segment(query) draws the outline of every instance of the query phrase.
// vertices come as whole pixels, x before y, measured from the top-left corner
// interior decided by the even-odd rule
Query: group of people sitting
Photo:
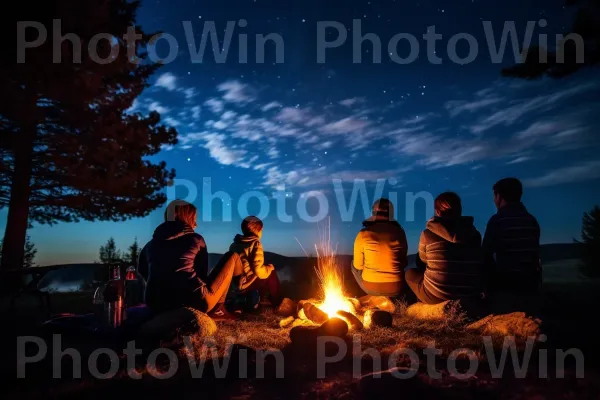
[[[387,199],[378,199],[373,206],[371,217],[365,220],[355,240],[352,273],[358,284],[366,294],[398,298],[412,295],[422,302],[429,304],[464,298],[482,299],[496,290],[536,291],[542,278],[539,257],[540,229],[538,223],[521,202],[523,187],[517,178],[504,178],[493,186],[494,202],[498,211],[489,221],[483,239],[475,227],[473,217],[463,216],[461,198],[454,192],[441,193],[434,202],[435,216],[429,220],[420,238],[416,268],[408,268],[407,252],[408,248],[405,232],[394,216],[393,204]],[[207,246],[202,236],[195,233],[197,210],[192,204],[177,199],[166,208],[165,221],[155,230],[152,240],[142,249],[137,270],[147,279],[146,304],[155,312],[159,313],[183,306],[189,306],[206,313],[216,320],[234,320],[239,317],[224,307],[228,294],[258,292],[262,300],[278,307],[282,300],[279,288],[280,283],[273,265],[265,263],[261,241],[263,222],[255,216],[246,217],[241,224],[241,234],[236,235],[228,251],[209,273]]]
[[[535,217],[531,215],[521,201],[523,190],[521,182],[515,178],[506,178],[497,182],[493,187],[494,202],[498,212],[490,218],[483,238],[474,225],[474,217],[464,216],[460,197],[455,192],[446,192],[439,195],[434,202],[435,215],[428,221],[420,238],[416,260],[416,268],[407,268],[407,242],[404,230],[393,218],[393,205],[386,199],[381,199],[374,204],[372,216],[366,220],[355,241],[352,271],[359,286],[368,294],[395,297],[413,294],[422,303],[436,304],[446,301],[466,298],[482,299],[501,291],[536,292],[541,282],[540,241],[540,227]]]

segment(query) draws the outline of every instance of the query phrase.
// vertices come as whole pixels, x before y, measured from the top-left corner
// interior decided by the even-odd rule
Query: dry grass
[[[463,348],[471,350],[482,359],[484,354],[484,344],[481,334],[467,329],[464,315],[457,311],[450,313],[446,319],[431,321],[426,321],[414,319],[405,315],[406,304],[398,303],[396,312],[393,317],[393,326],[389,328],[379,327],[374,327],[357,332],[351,332],[354,341],[358,341],[363,349],[368,348],[375,348],[383,354],[388,354],[399,348],[423,349],[429,346],[433,346],[442,351],[441,355],[446,356],[456,349]],[[196,357],[203,358],[214,356],[223,356],[231,344],[246,346],[258,350],[281,350],[290,344],[289,335],[290,327],[281,328],[279,323],[282,318],[276,315],[270,309],[258,314],[246,315],[242,321],[234,322],[218,322],[219,329],[214,338],[207,339],[199,336],[191,336],[191,342],[194,347]],[[201,353],[201,349],[208,343],[216,349],[215,353],[207,352]],[[495,338],[494,343],[502,344],[502,338]],[[186,353],[192,349],[185,348],[181,351]]]

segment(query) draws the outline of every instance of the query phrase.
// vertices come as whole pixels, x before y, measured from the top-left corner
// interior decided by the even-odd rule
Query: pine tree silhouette
[[[120,0],[94,1],[66,0],[50,0],[33,4],[27,2],[15,2],[3,15],[3,24],[10,27],[11,34],[2,37],[5,51],[0,70],[0,208],[9,207],[2,256],[2,269],[23,265],[26,231],[32,222],[47,224],[85,220],[122,221],[132,217],[144,217],[167,201],[161,190],[175,177],[174,171],[167,169],[165,163],[151,163],[147,157],[158,153],[163,145],[174,145],[177,141],[177,131],[160,125],[160,115],[154,112],[147,116],[127,112],[136,98],[148,84],[148,79],[160,65],[147,62],[148,56],[146,50],[150,36],[136,26],[136,32],[142,35],[136,47],[128,46],[124,36],[135,23],[139,1]],[[60,19],[62,35],[73,34],[62,41],[59,52],[53,50],[53,19]],[[19,32],[28,43],[39,38],[41,27],[46,28],[47,40],[37,47],[25,48],[17,43]],[[40,26],[23,30],[20,21],[33,21]],[[113,35],[113,40],[92,38],[98,33]]]
[[[558,43],[556,51],[554,51],[536,46],[521,50],[523,57],[523,62],[502,70],[502,76],[526,79],[534,79],[546,76],[553,78],[560,78],[568,76],[580,70],[585,67],[596,66],[600,63],[600,0],[565,0],[566,12],[571,12],[570,7],[577,7],[575,18],[570,31],[563,34],[564,40]],[[549,35],[548,39],[551,44],[551,38],[555,35]],[[576,37],[580,37],[582,41],[578,42]]]
[[[591,211],[584,213],[582,220],[581,239],[580,244],[581,242],[581,272],[586,276],[592,278],[600,277],[600,208],[596,205]]]
[[[112,264],[117,263],[122,261],[122,255],[120,251],[116,247],[115,241],[112,237],[108,239],[105,245],[101,245],[99,252],[99,258],[101,263],[106,264]]]

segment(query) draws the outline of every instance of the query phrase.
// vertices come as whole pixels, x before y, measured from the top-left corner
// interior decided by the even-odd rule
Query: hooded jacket
[[[140,254],[138,272],[147,279],[146,296],[146,303],[152,310],[164,311],[185,305],[194,304],[201,295],[203,286],[208,273],[208,254],[206,244],[202,236],[198,234],[186,223],[179,221],[167,221],[157,227],[151,241],[147,243]]]
[[[449,300],[480,295],[482,291],[484,278],[482,262],[481,236],[473,224],[473,217],[464,216],[456,218],[436,216],[429,220],[421,236],[419,244],[419,258],[418,262],[424,264],[425,268],[423,284],[429,293],[442,300]]]
[[[264,251],[259,237],[255,236],[247,236],[238,234],[234,238],[229,250],[238,254],[241,260],[243,268],[243,272],[239,279],[239,289],[244,290],[250,286],[256,279],[267,279],[274,268],[273,266],[264,264]]]
[[[397,221],[376,217],[371,217],[363,222],[363,227],[355,239],[353,264],[355,269],[362,270],[362,277],[364,281],[375,283],[394,282],[403,282],[404,269],[407,265],[407,242],[405,232]]]

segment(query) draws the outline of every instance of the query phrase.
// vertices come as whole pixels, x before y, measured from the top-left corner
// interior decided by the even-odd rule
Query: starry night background
[[[497,44],[505,21],[514,21],[521,41],[528,21],[547,20],[547,28],[536,27],[535,34],[547,33],[551,42],[555,33],[564,32],[573,18],[559,1],[482,1],[478,0],[438,1],[325,1],[223,0],[219,1],[145,0],[137,19],[146,32],[161,31],[173,35],[179,44],[177,59],[161,68],[148,88],[129,112],[159,111],[165,124],[178,128],[180,144],[164,150],[156,157],[177,170],[177,178],[193,182],[199,191],[195,203],[202,210],[203,178],[211,178],[211,192],[224,191],[232,198],[232,221],[223,221],[223,207],[215,199],[209,221],[201,217],[197,231],[205,237],[210,252],[224,252],[239,229],[238,201],[243,194],[256,189],[270,198],[263,242],[266,250],[288,255],[303,255],[299,242],[306,248],[313,246],[330,220],[332,241],[340,253],[350,253],[355,236],[365,216],[360,196],[351,221],[342,221],[331,179],[342,179],[346,203],[350,200],[353,179],[365,179],[371,204],[377,179],[386,179],[383,194],[396,193],[398,218],[407,233],[410,254],[416,251],[419,235],[433,211],[417,200],[414,220],[406,221],[405,193],[429,192],[434,197],[444,190],[454,190],[462,196],[465,215],[472,215],[481,233],[494,210],[491,186],[503,176],[519,176],[525,184],[524,203],[540,222],[543,243],[569,242],[578,237],[582,213],[590,209],[600,199],[600,161],[597,136],[600,86],[593,69],[559,80],[517,80],[500,77],[501,68],[515,63],[509,43],[502,65],[491,61],[482,22],[492,21]],[[38,249],[37,264],[94,261],[100,245],[113,235],[119,248],[127,248],[135,236],[143,246],[162,219],[163,210],[158,210],[149,217],[121,223],[83,223],[33,227],[29,232]],[[222,41],[227,21],[247,20],[247,27],[236,26],[226,63],[216,63],[209,44],[202,63],[192,63],[182,21],[191,21],[197,48],[205,21],[214,21]],[[317,63],[317,21],[338,21],[349,31],[345,45],[326,51],[326,63]],[[403,66],[392,61],[387,52],[388,41],[397,33],[410,33],[419,39],[420,57],[414,62]],[[462,66],[450,60],[446,48],[450,36],[463,32],[473,35],[480,45],[476,61]],[[329,201],[329,213],[320,223],[303,222],[295,209],[298,201],[321,191]],[[382,40],[382,63],[373,63],[373,44],[366,40],[362,46],[362,63],[353,63],[352,19],[361,19],[363,35],[374,32]],[[276,63],[273,43],[268,44],[264,63],[255,62],[255,34],[278,33],[284,40],[284,63]],[[442,37],[435,50],[443,63],[430,64],[423,36],[432,25]],[[239,33],[248,34],[248,63],[239,63]],[[282,193],[291,222],[281,222],[277,216],[276,197]],[[163,57],[168,53],[168,45],[163,39],[156,44],[156,52]],[[409,49],[406,41],[399,42],[398,55],[405,57]],[[458,44],[457,53],[465,57],[469,48],[464,40]],[[307,202],[310,215],[318,212],[315,198]],[[258,201],[249,201],[249,212],[258,213]],[[179,186],[177,196],[184,199],[189,193]],[[334,40],[338,34],[331,28],[327,40]],[[3,211],[0,221],[3,229],[7,211]]]

